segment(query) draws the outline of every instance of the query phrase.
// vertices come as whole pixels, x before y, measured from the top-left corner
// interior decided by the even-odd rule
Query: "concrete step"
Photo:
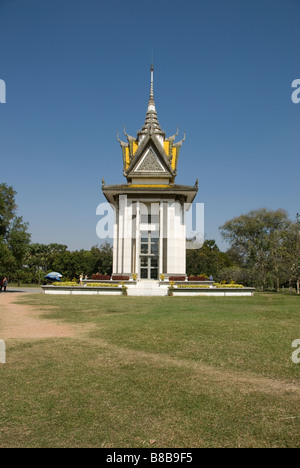
[[[166,286],[160,286],[159,281],[154,281],[147,280],[143,281],[139,281],[136,285],[128,285],[127,283],[128,289],[128,296],[167,296],[168,292],[168,287]]]

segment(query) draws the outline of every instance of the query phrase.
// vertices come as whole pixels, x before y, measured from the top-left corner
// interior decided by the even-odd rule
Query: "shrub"
[[[188,277],[188,281],[207,281],[209,279],[206,275],[202,275],[200,276],[192,276]]]
[[[192,288],[199,289],[203,288],[208,289],[211,287],[208,285],[190,285],[187,284],[183,285],[178,285],[178,288]]]
[[[113,277],[112,275],[112,280],[123,281],[128,281],[130,279],[129,276],[118,275],[114,275]]]
[[[111,277],[109,275],[95,274],[96,275],[92,275],[92,280],[110,280]]]
[[[231,283],[231,284],[216,283],[215,282],[214,287],[219,288],[244,288],[244,286],[240,284]]]
[[[123,296],[127,296],[128,295],[127,290],[129,289],[125,286],[124,282],[121,282],[120,284],[122,287],[122,294]]]
[[[87,287],[105,287],[107,288],[116,287],[116,285],[111,283],[87,283]]]
[[[78,286],[78,283],[74,281],[66,281],[64,282],[54,282],[53,285],[56,286]]]
[[[170,276],[169,279],[169,281],[185,281],[186,279],[186,277],[184,276]]]

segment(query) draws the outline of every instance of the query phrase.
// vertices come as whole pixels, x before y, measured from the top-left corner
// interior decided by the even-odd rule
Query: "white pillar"
[[[139,278],[140,274],[140,228],[140,204],[138,200],[136,203],[136,234],[135,232],[136,238],[136,244],[135,242],[136,248],[136,267],[135,269],[138,276]]]
[[[119,210],[116,206],[115,208],[114,219],[114,223],[113,242],[113,273],[117,273],[118,269],[118,226],[119,220],[118,222],[119,214]]]
[[[124,208],[124,237],[123,248],[124,246],[123,255],[123,269],[122,273],[128,274],[132,272],[132,267],[131,263],[132,259],[132,202],[127,199]]]
[[[159,207],[159,237],[160,235],[159,242],[159,274],[160,276],[163,272],[163,253],[164,255],[163,248],[164,228],[163,220],[164,222],[163,215],[163,203],[161,200]]]
[[[186,270],[185,265],[186,261],[185,259],[186,253],[185,249],[186,247],[185,230],[183,210],[183,205],[179,202],[172,200],[173,201],[168,203],[168,227],[167,225],[168,239],[167,255],[168,273],[171,274],[177,274],[186,275]]]
[[[119,203],[118,236],[118,262],[117,271],[116,273],[122,274],[123,272],[123,266],[124,244],[124,224],[125,208],[127,196],[121,195],[119,198]]]
[[[174,210],[175,212],[174,204],[174,200],[168,202],[167,207],[167,236],[168,240],[167,251],[167,266],[168,270],[167,272],[172,274],[175,273],[174,256]]]

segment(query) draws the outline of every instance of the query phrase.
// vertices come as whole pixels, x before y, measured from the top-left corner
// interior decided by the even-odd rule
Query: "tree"
[[[293,281],[297,282],[296,283],[297,293],[300,294],[299,286],[300,280],[300,222],[298,218],[297,218],[296,222],[290,224],[284,233],[282,244],[281,248],[283,257],[283,265],[291,290]]]
[[[105,241],[100,247],[97,245],[91,248],[91,254],[93,255],[94,263],[94,273],[98,273],[110,275],[112,273],[113,263],[113,249],[111,244]]]
[[[28,232],[28,224],[23,221],[22,217],[16,216],[16,211],[17,207],[15,201],[15,197],[16,193],[13,188],[8,186],[5,184],[0,184],[0,271],[1,275],[10,276],[10,280],[16,280],[20,283],[21,271],[23,268],[24,261],[30,241],[30,235]]]
[[[273,211],[264,208],[259,210],[254,210],[228,221],[220,228],[223,238],[231,243],[231,253],[235,252],[241,266],[247,270],[248,274],[248,279],[257,285],[261,285],[265,289],[267,285],[271,286],[275,283],[278,289],[283,275],[284,252],[282,247],[284,236],[288,229],[291,223],[286,212],[281,209]]]
[[[229,257],[226,253],[220,251],[215,241],[216,240],[206,240],[203,245],[200,249],[188,249],[186,254],[187,274],[190,276],[194,276],[204,274],[208,275],[212,274],[216,280],[220,280],[220,271],[225,268],[233,265]]]
[[[13,188],[4,183],[0,184],[0,237],[5,239],[11,222],[15,215],[17,207],[15,200],[16,193]]]

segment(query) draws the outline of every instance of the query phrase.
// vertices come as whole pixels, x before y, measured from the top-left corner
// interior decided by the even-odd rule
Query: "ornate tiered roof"
[[[124,134],[127,138],[127,142],[121,141],[117,133],[117,137],[122,149],[124,174],[128,182],[131,182],[133,178],[159,178],[168,178],[170,183],[174,183],[177,172],[177,167],[180,149],[185,138],[185,133],[183,139],[176,143],[175,139],[178,134],[178,130],[173,136],[166,138],[165,133],[160,126],[157,114],[154,97],[154,69],[151,64],[151,78],[150,93],[147,111],[145,121],[141,130],[137,133],[137,137],[129,136],[124,128]]]
[[[149,100],[144,124],[141,130],[138,132],[136,137],[129,135],[124,127],[124,134],[127,140],[126,142],[120,140],[118,132],[117,137],[122,149],[123,159],[123,172],[128,182],[120,185],[107,185],[103,179],[102,184],[102,189],[105,196],[110,203],[117,203],[119,195],[142,196],[151,197],[151,196],[183,199],[191,204],[196,195],[198,190],[198,181],[192,186],[179,185],[175,184],[175,178],[177,174],[177,167],[180,149],[185,139],[185,132],[183,137],[180,141],[175,142],[179,132],[178,127],[175,134],[167,138],[165,133],[161,128],[158,119],[154,97],[154,69],[152,64],[151,69],[151,80]]]

